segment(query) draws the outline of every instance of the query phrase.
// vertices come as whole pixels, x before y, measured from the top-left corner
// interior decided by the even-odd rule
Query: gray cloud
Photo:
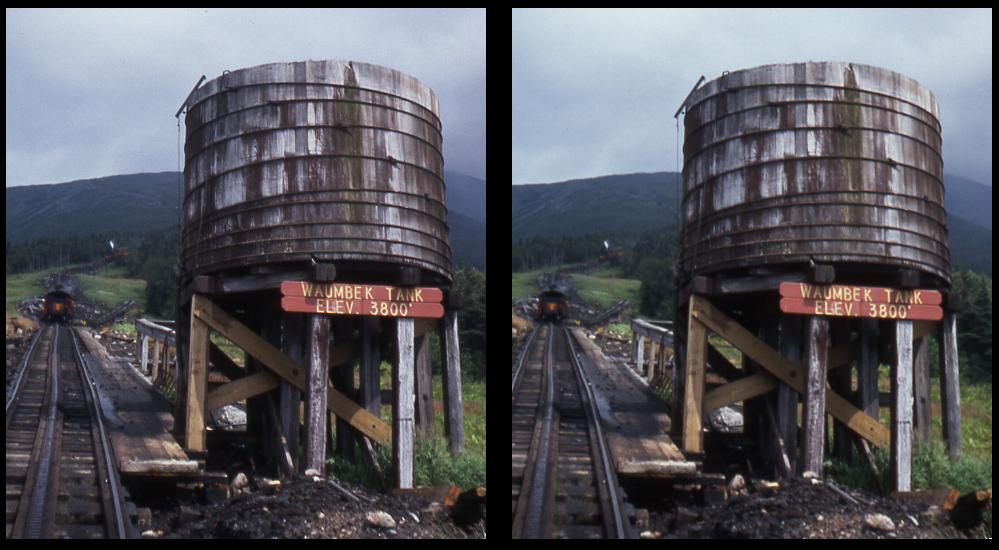
[[[513,184],[545,182],[615,173],[677,170],[675,112],[700,75],[714,80],[723,72],[773,63],[832,60],[857,62],[888,68],[914,78],[934,92],[941,105],[945,170],[992,185],[992,11],[984,10],[542,10],[514,10],[512,39],[513,111]]]
[[[271,62],[313,59],[349,59],[388,66],[418,78],[436,91],[441,104],[446,169],[485,178],[485,10],[221,10],[207,9],[153,10],[6,10],[6,186],[36,184],[135,172],[177,169],[177,123],[173,116],[201,74],[213,79],[225,71]]]

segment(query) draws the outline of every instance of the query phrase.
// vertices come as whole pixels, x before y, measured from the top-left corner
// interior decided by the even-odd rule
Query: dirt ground
[[[146,528],[144,538],[270,538],[289,539],[322,538],[486,538],[484,519],[465,527],[457,526],[439,504],[417,497],[371,493],[355,487],[343,486],[360,498],[355,500],[331,486],[324,478],[300,476],[282,483],[278,488],[255,487],[248,493],[236,494],[227,505],[174,504],[153,514],[151,526]],[[395,525],[374,523],[377,511],[389,515]]]

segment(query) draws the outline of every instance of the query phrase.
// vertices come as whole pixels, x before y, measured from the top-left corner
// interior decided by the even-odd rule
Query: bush
[[[484,456],[468,452],[457,458],[452,457],[442,437],[436,437],[432,440],[416,439],[414,471],[414,485],[419,487],[426,486],[454,485],[465,489],[486,483],[486,469]],[[327,460],[328,469],[333,476],[345,482],[382,491],[389,491],[393,486],[393,477],[391,448],[387,446],[377,446],[377,453],[381,474],[376,470],[359,448],[356,461],[351,461],[339,456],[334,456]]]

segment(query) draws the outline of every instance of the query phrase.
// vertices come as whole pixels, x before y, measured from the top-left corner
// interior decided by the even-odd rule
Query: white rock
[[[393,529],[396,527],[396,523],[392,516],[382,511],[375,511],[366,513],[366,519],[368,523],[386,529]]]
[[[249,481],[247,477],[243,472],[239,472],[234,478],[231,484],[232,489],[234,493],[240,492],[244,489],[249,486]]]
[[[654,531],[643,531],[640,535],[640,539],[657,539],[661,537],[661,533],[657,531],[653,532]]]
[[[409,515],[413,518],[416,523],[420,523],[419,517],[414,513],[413,512],[409,512]]]
[[[823,514],[822,516],[821,514],[816,516],[816,520],[821,522],[822,521],[824,520]]]
[[[142,532],[141,535],[144,538],[160,538],[163,534],[163,530],[148,530]]]
[[[811,471],[805,471],[801,476],[805,479],[815,479],[819,477],[815,472]]]
[[[304,475],[308,477],[310,476],[314,477],[319,475],[319,471],[317,469],[309,468],[311,469],[307,469],[304,473]]]
[[[865,523],[871,527],[883,531],[890,532],[895,530],[894,522],[888,516],[881,514],[869,514],[865,516]]]
[[[729,483],[728,486],[730,493],[736,493],[743,490],[745,487],[745,482],[744,478],[739,474],[735,474]]]

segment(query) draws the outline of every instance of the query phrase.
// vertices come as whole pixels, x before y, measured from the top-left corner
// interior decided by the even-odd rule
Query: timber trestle
[[[430,365],[430,331],[440,330],[444,393],[445,432],[453,454],[463,451],[463,431],[456,311],[451,307],[441,319],[389,318],[290,313],[276,308],[272,294],[258,301],[234,301],[231,296],[202,294],[196,287],[182,308],[182,333],[177,337],[184,363],[178,383],[177,431],[190,453],[206,453],[206,415],[215,409],[246,400],[248,433],[257,433],[282,477],[312,469],[324,473],[327,451],[334,450],[354,460],[357,451],[379,469],[375,445],[392,446],[394,484],[400,488],[412,488],[415,434],[431,435],[434,420]],[[380,365],[386,353],[392,366],[392,422],[381,419]],[[208,336],[216,332],[246,353],[246,367],[237,366]],[[213,388],[209,386],[208,373],[210,365],[229,380]],[[330,449],[335,424],[335,449]]]
[[[672,382],[682,407],[674,408],[674,433],[682,437],[682,452],[693,457],[705,452],[705,418],[708,413],[743,401],[743,434],[752,441],[771,471],[784,479],[810,470],[821,475],[824,457],[829,453],[851,462],[856,455],[872,461],[872,446],[890,450],[893,490],[910,491],[913,434],[928,438],[930,418],[926,337],[936,331],[943,342],[940,348],[945,439],[952,456],[960,453],[960,428],[957,379],[955,312],[947,307],[941,322],[905,319],[842,318],[822,313],[805,317],[784,314],[776,308],[776,295],[742,297],[703,294],[694,290],[684,294],[682,322],[678,332],[679,380]],[[891,393],[878,392],[878,359],[891,364]],[[742,355],[741,368],[724,356],[712,334],[729,343]],[[881,423],[879,401],[891,406],[890,428]],[[827,414],[833,418],[833,448],[826,449]],[[706,371],[711,368],[713,380],[722,382],[706,389]],[[851,390],[854,363],[858,390]],[[925,379],[914,387],[913,379]],[[724,310],[715,303],[728,304]]]

